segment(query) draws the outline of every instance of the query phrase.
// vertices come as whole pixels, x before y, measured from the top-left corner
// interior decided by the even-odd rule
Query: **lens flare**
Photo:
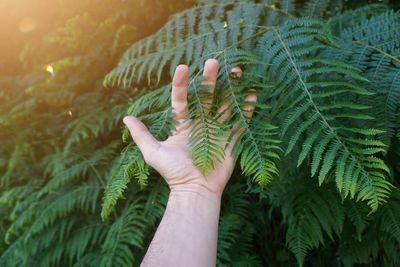
[[[53,66],[49,65],[47,67],[46,65],[46,70],[50,75],[54,77],[55,76],[55,72]]]

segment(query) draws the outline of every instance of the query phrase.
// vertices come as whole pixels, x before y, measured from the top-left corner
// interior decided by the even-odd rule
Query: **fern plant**
[[[223,195],[219,231],[217,264],[223,266],[398,266],[400,262],[399,172],[400,144],[399,28],[400,16],[396,0],[369,4],[357,1],[325,0],[199,1],[195,4],[185,1],[187,9],[174,4],[166,6],[164,1],[131,1],[116,2],[112,7],[86,4],[81,1],[60,1],[56,4],[75,5],[83,10],[66,21],[59,20],[43,40],[30,42],[19,57],[24,61],[21,77],[0,77],[0,135],[2,140],[0,153],[0,266],[108,266],[139,266],[164,211],[170,190],[159,175],[146,165],[140,152],[121,125],[120,119],[127,113],[143,120],[157,139],[165,140],[174,127],[170,105],[170,75],[178,64],[185,63],[191,67],[191,84],[189,92],[189,116],[194,121],[202,120],[213,126],[212,130],[193,126],[191,145],[195,162],[204,173],[213,168],[212,163],[222,157],[221,151],[239,129],[243,129],[234,148],[238,165]],[[220,70],[214,96],[207,94],[200,75],[204,60],[213,57],[220,61]],[[223,102],[233,114],[222,114],[224,121],[214,112]],[[232,133],[222,145],[219,137],[225,134],[224,127],[234,127]],[[155,15],[146,28],[140,24],[149,12]],[[230,73],[234,66],[240,66],[244,71],[240,78]],[[249,120],[247,113],[249,106],[256,108],[253,119]],[[54,68],[54,77],[43,71],[48,64]],[[257,93],[257,103],[247,101],[247,95]],[[200,104],[206,100],[210,104],[205,113]]]
[[[379,15],[348,25],[339,32],[335,31],[338,23],[342,22],[341,13],[327,23],[316,18],[322,17],[329,6],[329,1],[309,1],[300,13],[304,18],[299,18],[269,1],[254,2],[250,1],[230,2],[205,3],[177,14],[157,33],[135,44],[126,51],[119,64],[105,79],[105,84],[129,86],[139,83],[147,77],[148,82],[158,84],[165,69],[173,70],[181,61],[192,66],[193,85],[199,87],[197,82],[197,70],[206,57],[218,58],[221,64],[219,92],[214,102],[229,101],[235,113],[227,119],[228,123],[240,123],[246,129],[236,147],[236,155],[240,160],[244,176],[251,176],[263,187],[272,180],[271,172],[278,175],[277,161],[281,157],[277,151],[284,150],[284,157],[292,153],[296,164],[291,166],[308,170],[309,176],[318,178],[318,185],[334,183],[341,197],[364,201],[370,208],[371,215],[387,202],[393,187],[389,180],[393,175],[384,158],[390,144],[382,138],[388,127],[382,128],[371,115],[374,108],[369,100],[377,91],[364,73],[363,63],[346,60],[347,55],[357,58],[366,58],[351,52],[361,45],[371,50],[381,50],[379,43],[387,50],[398,50],[398,26],[389,31],[380,29],[383,37],[371,35],[369,29],[377,29],[377,25],[387,28],[399,19],[399,14],[379,6],[369,8]],[[315,222],[307,221],[303,232],[297,220],[289,221],[288,236],[289,247],[295,254],[301,266],[307,251],[323,242],[323,231],[332,237],[332,231],[325,219],[332,220],[344,212],[335,211],[330,218],[327,214],[316,215]],[[198,149],[211,146],[208,135],[217,137],[219,132],[202,132],[196,127],[192,134],[197,139],[191,142],[195,163],[206,172],[211,166],[206,163],[218,159],[221,153]],[[261,100],[259,108],[263,114],[255,117],[251,127],[240,107],[244,103],[241,94],[251,87],[255,88]],[[202,118],[197,91],[193,88],[189,106],[193,114],[199,114],[202,121],[213,121],[212,116]],[[236,65],[241,65],[246,69],[244,77],[238,81],[233,82],[230,77],[230,69]],[[368,63],[383,69],[384,64],[383,57],[396,61],[397,57],[381,51],[381,65],[372,60]],[[391,88],[396,88],[396,73],[387,75],[387,67],[385,73],[378,76],[393,82]],[[396,97],[387,96],[395,115],[397,107]],[[327,210],[332,200],[322,198],[317,205],[325,205]],[[353,41],[354,37],[373,40],[373,44]],[[304,212],[305,204],[297,199],[296,203]],[[335,224],[335,234],[341,234],[341,226]],[[214,124],[213,129],[223,129],[223,125]],[[150,116],[147,111],[133,115]],[[117,195],[108,190],[105,196]],[[292,237],[294,229],[300,236]],[[322,223],[318,231],[316,223]],[[393,93],[399,90],[389,89]],[[281,141],[275,134],[281,135]],[[277,129],[274,134],[270,129]],[[266,130],[266,135],[259,134]],[[270,107],[267,112],[265,105]]]

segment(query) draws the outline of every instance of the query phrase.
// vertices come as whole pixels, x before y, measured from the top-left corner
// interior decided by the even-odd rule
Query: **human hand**
[[[173,119],[177,121],[176,129],[170,137],[164,141],[157,141],[148,130],[144,124],[137,118],[130,116],[124,117],[124,122],[128,128],[134,141],[141,151],[146,162],[163,176],[172,191],[193,191],[197,193],[210,193],[220,197],[233,171],[235,162],[232,154],[232,150],[243,129],[236,132],[230,143],[225,150],[225,156],[223,160],[214,162],[214,169],[205,176],[194,163],[191,154],[191,149],[189,145],[189,137],[192,126],[187,118],[188,112],[188,104],[187,99],[189,80],[189,68],[185,65],[179,65],[176,70],[173,78],[171,100],[172,110],[175,115]],[[219,65],[217,60],[213,59],[208,59],[205,64],[203,74],[205,78],[203,85],[209,86],[211,93],[213,93],[218,73]],[[220,118],[222,121],[230,115],[231,111],[225,111],[229,106],[229,102],[225,102],[218,109],[217,113],[225,112]],[[242,109],[247,110],[245,115],[251,117],[254,109],[253,105],[245,105]],[[245,97],[245,102],[255,102],[257,98],[255,94],[251,94]],[[235,67],[232,71],[240,75],[241,71],[239,67]]]

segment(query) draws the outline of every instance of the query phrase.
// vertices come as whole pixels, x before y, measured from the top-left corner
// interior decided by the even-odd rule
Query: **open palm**
[[[225,151],[225,156],[223,160],[214,162],[214,169],[205,176],[194,163],[191,154],[191,149],[189,145],[189,137],[192,125],[187,118],[188,112],[188,104],[187,99],[189,79],[189,68],[185,65],[179,65],[176,69],[173,79],[172,88],[171,102],[174,118],[177,122],[175,130],[167,140],[163,141],[157,141],[151,134],[143,123],[137,118],[130,116],[124,118],[124,122],[128,127],[133,139],[143,154],[145,161],[162,175],[172,190],[191,190],[200,187],[216,194],[221,194],[232,173],[234,166],[234,160],[231,154],[233,146],[241,132],[237,132]],[[208,59],[205,64],[203,74],[205,78],[203,84],[209,86],[212,94],[213,92],[218,74],[219,65],[217,60],[213,59]],[[218,112],[225,112],[220,118],[221,122],[230,115],[229,110],[225,111],[230,104],[226,102],[219,108]],[[247,96],[245,100],[246,102],[256,101],[256,95],[252,94]],[[253,108],[251,104],[243,108],[248,110],[246,115],[251,117]],[[236,67],[233,71],[240,73],[240,68]]]

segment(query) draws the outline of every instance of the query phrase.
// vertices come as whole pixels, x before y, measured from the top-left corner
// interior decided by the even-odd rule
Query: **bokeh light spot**
[[[46,66],[46,71],[52,76],[56,75],[55,74],[54,68],[50,65]]]

